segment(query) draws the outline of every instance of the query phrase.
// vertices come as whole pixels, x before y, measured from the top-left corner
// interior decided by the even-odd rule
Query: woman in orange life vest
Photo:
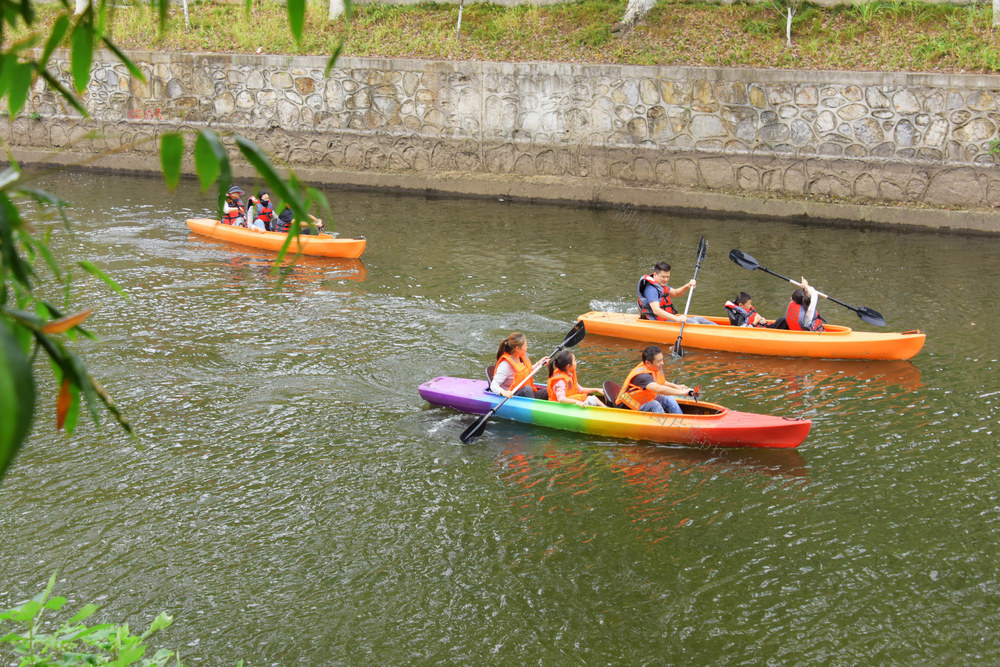
[[[818,293],[803,277],[801,281],[801,288],[794,291],[786,311],[785,318],[786,327],[791,330],[821,332],[825,330],[822,323],[823,321],[817,310]]]
[[[246,214],[244,206],[241,200],[241,196],[243,192],[238,186],[234,185],[228,189],[225,201],[223,205],[223,215],[222,224],[231,225],[241,227],[247,227]]]
[[[545,400],[548,396],[547,389],[543,388],[535,392],[531,381],[526,382],[516,393],[512,391],[523,381],[530,376],[534,369],[527,354],[527,340],[523,333],[515,332],[507,336],[500,344],[497,354],[497,361],[494,371],[494,375],[490,385],[490,391],[509,398],[514,395]],[[550,358],[544,357],[536,367],[548,362]]]
[[[594,394],[603,394],[602,390],[580,386],[577,381],[577,364],[575,356],[568,350],[562,350],[553,357],[549,363],[549,377],[547,385],[548,400],[564,403],[571,403],[583,406],[605,406]]]
[[[641,277],[637,285],[640,319],[679,322],[685,322],[693,324],[715,324],[714,322],[699,316],[680,314],[673,305],[672,299],[680,296],[697,286],[694,278],[680,288],[671,288],[668,283],[671,273],[671,266],[665,262],[659,262],[654,267],[652,273]]]
[[[768,327],[768,321],[756,311],[752,304],[752,297],[747,293],[741,290],[734,301],[728,301],[724,304],[732,326],[753,327]]]
[[[663,353],[658,346],[648,346],[643,351],[641,357],[642,363],[632,369],[624,381],[616,402],[616,407],[646,412],[680,414],[682,411],[674,396],[688,396],[692,390],[685,385],[667,382],[662,372],[663,362]]]

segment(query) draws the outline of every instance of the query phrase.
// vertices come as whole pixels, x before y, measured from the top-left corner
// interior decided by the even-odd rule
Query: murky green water
[[[110,619],[143,626],[164,609],[178,620],[157,644],[177,648],[187,664],[480,663],[497,664],[994,663],[1000,660],[996,468],[1000,278],[996,239],[592,211],[491,201],[472,202],[326,190],[339,212],[337,231],[370,240],[362,260],[303,260],[276,291],[268,254],[195,237],[182,221],[209,214],[212,204],[190,183],[171,196],[157,179],[61,173],[44,184],[75,203],[72,234],[52,222],[56,251],[101,263],[132,296],[126,302],[82,274],[76,306],[99,308],[88,324],[102,339],[81,344],[93,371],[115,396],[141,436],[136,444],[107,422],[100,430],[85,422],[70,439],[54,431],[53,400],[44,401],[33,435],[0,488],[0,606],[38,592],[54,568],[76,605],[97,600]],[[768,359],[693,350],[668,364],[668,376],[702,388],[706,398],[739,409],[814,419],[809,439],[795,452],[710,451],[629,443],[493,421],[472,447],[457,438],[473,418],[422,404],[416,385],[439,374],[480,377],[506,332],[524,330],[536,358],[556,347],[582,311],[632,308],[635,280],[658,259],[672,262],[677,283],[690,276],[700,235],[710,243],[691,312],[722,315],[724,301],[745,288],[771,317],[785,306],[791,287],[777,278],[740,269],[726,258],[737,247],[782,274],[806,277],[833,297],[881,311],[893,330],[924,329],[929,342],[912,363]],[[622,377],[635,362],[639,345],[590,335],[577,349],[584,385]],[[821,311],[832,322],[867,328],[852,312],[827,302]]]

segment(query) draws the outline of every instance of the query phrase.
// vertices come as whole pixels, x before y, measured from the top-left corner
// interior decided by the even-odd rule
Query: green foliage
[[[137,664],[146,667],[161,667],[171,664],[181,667],[180,659],[171,651],[162,648],[151,657],[145,657],[148,649],[147,640],[156,633],[168,627],[172,622],[172,617],[162,612],[140,636],[133,635],[128,625],[101,624],[90,626],[83,623],[98,611],[98,607],[92,604],[85,605],[71,617],[63,621],[51,632],[43,631],[53,623],[45,620],[46,612],[59,612],[66,603],[66,598],[51,595],[55,585],[56,573],[52,573],[45,590],[32,599],[0,614],[0,629],[12,624],[19,627],[0,637],[0,643],[9,643],[19,658],[18,666],[25,667],[32,665],[86,666],[107,664],[121,666]]]
[[[55,426],[72,433],[83,405],[94,422],[99,423],[101,405],[130,435],[133,429],[69,344],[79,336],[94,337],[81,326],[93,309],[74,310],[71,303],[72,274],[51,255],[46,238],[37,238],[21,214],[20,201],[33,200],[68,224],[63,209],[68,203],[23,181],[18,163],[9,155],[10,166],[0,174],[0,480],[6,472],[33,424],[36,395],[33,362],[40,352],[47,356],[57,385]],[[141,71],[109,37],[109,0],[93,0],[78,17],[69,2],[45,6],[43,21],[36,14],[32,0],[0,0],[0,103],[6,100],[6,111],[14,118],[24,107],[31,89],[38,78],[84,117],[88,115],[80,99],[89,84],[96,46],[108,47],[137,80],[145,80]],[[287,183],[267,157],[254,143],[237,136],[231,139],[245,159],[253,165],[280,199],[277,203],[291,206],[298,220],[308,220],[308,207],[318,203],[330,219],[328,202],[314,190],[302,186],[292,173]],[[232,170],[223,137],[207,129],[194,136],[195,169],[204,190],[218,182],[220,215],[224,194],[231,184]],[[179,183],[186,137],[175,132],[161,137],[160,154],[165,183],[172,189]],[[65,302],[58,305],[39,296],[36,290],[43,280],[34,266],[41,261],[64,288]],[[294,40],[301,41],[307,8],[305,0],[290,0],[287,4],[287,17]],[[69,49],[72,90],[55,78],[50,60],[58,48]],[[124,297],[124,291],[108,276],[89,261],[75,265]],[[167,24],[169,0],[154,0],[162,30]],[[327,63],[328,73],[347,38],[344,33]],[[294,225],[285,248],[300,228]],[[353,9],[349,0],[345,3],[349,15]],[[227,6],[225,20],[232,12]]]
[[[765,21],[748,19],[742,22],[742,28],[747,34],[761,36],[765,36],[774,34],[776,27],[774,21]]]
[[[876,15],[882,8],[882,3],[877,0],[865,0],[862,2],[854,4],[851,10],[865,26],[869,26]]]

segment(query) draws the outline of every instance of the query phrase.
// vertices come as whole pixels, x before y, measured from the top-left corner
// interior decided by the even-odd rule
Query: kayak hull
[[[719,326],[691,324],[684,325],[682,347],[754,354],[839,359],[892,360],[909,360],[922,349],[926,336],[920,330],[897,333],[863,332],[836,325],[825,325],[826,332],[795,331],[752,327],[736,327],[729,324],[728,318],[706,317]],[[641,320],[637,314],[592,311],[579,316],[579,320],[584,322],[588,334],[594,334],[673,346],[680,332],[680,323]]]
[[[284,244],[288,234],[277,232],[264,232],[223,224],[215,219],[188,219],[187,224],[193,232],[216,239],[261,249],[279,251]],[[365,250],[366,244],[365,238],[337,238],[327,235],[300,235],[289,244],[289,252],[315,256],[343,258],[359,258]]]
[[[518,422],[607,437],[701,446],[794,448],[803,442],[811,429],[811,421],[735,411],[716,404],[679,399],[683,409],[694,414],[657,414],[607,407],[588,407],[514,396],[504,402],[494,416]],[[504,397],[488,392],[486,381],[442,376],[420,385],[419,394],[429,403],[473,414],[485,414],[500,404]]]

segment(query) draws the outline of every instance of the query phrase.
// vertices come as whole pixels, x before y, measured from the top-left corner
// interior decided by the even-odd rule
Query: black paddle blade
[[[697,262],[699,263],[705,258],[707,250],[707,244],[703,235],[700,239],[697,251]]]
[[[886,326],[886,322],[882,315],[876,311],[866,307],[862,307],[855,309],[859,318],[865,322],[877,326]]]
[[[491,413],[488,413],[482,416],[474,423],[463,432],[460,436],[460,441],[464,444],[468,444],[478,438],[484,432],[486,423]]]
[[[576,324],[567,335],[561,347],[573,347],[583,340],[586,334],[584,322],[580,320]]]
[[[749,270],[754,270],[760,268],[759,263],[751,256],[742,252],[737,249],[732,249],[729,254],[731,260],[742,268]]]
[[[675,356],[680,357],[684,357],[684,351],[681,345],[681,338],[679,337],[675,343],[672,351]]]

